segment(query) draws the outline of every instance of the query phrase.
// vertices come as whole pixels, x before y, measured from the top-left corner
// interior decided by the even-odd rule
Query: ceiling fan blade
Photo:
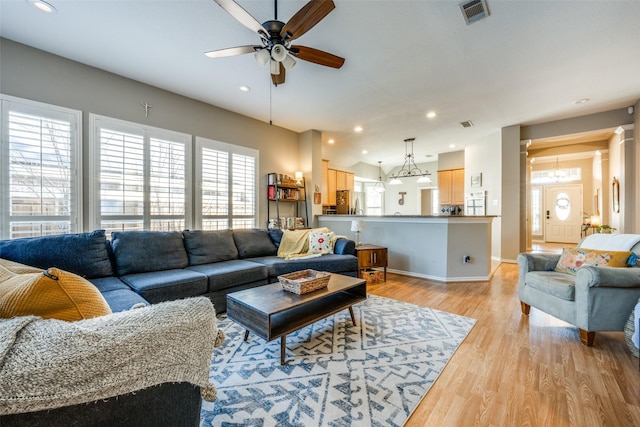
[[[335,8],[335,3],[331,0],[311,0],[296,13],[283,27],[280,34],[283,38],[288,32],[290,37],[289,40],[292,40],[301,36],[311,29]]]
[[[321,65],[334,68],[341,68],[345,61],[345,59],[329,53],[313,48],[297,45],[295,46],[291,46],[290,51],[291,54],[300,59],[315,63]]]
[[[280,71],[278,75],[272,74],[271,75],[272,80],[273,84],[277,86],[277,85],[284,84],[285,80],[285,68],[282,63],[279,64],[280,68]]]
[[[259,46],[245,45],[247,46],[242,46],[222,49],[213,51],[205,52],[205,55],[211,58],[217,58],[233,56],[245,54],[254,52],[262,48]]]
[[[269,38],[268,32],[260,22],[259,22],[250,14],[233,0],[214,0],[214,1],[243,25],[247,28],[256,33],[265,40]]]

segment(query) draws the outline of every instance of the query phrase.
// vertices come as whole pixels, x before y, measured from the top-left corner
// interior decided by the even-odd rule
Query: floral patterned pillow
[[[583,266],[596,266],[619,267],[625,267],[629,266],[630,256],[634,253],[630,251],[606,251],[576,248],[564,248],[559,260],[554,270],[575,275],[577,270]]]
[[[333,249],[332,238],[335,234],[332,232],[309,232],[309,246],[308,253],[317,254],[329,254],[333,253]]]

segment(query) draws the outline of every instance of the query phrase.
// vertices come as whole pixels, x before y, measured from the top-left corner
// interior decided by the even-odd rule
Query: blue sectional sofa
[[[211,299],[217,313],[226,312],[226,295],[231,292],[276,282],[278,275],[309,268],[357,277],[357,260],[354,241],[346,239],[337,239],[333,253],[314,258],[285,260],[276,256],[282,234],[282,230],[250,229],[212,231],[188,230],[181,232],[131,231],[113,232],[110,239],[106,238],[104,230],[75,234],[0,241],[0,258],[44,269],[55,266],[86,278],[98,288],[114,312],[126,310],[139,303],[149,304],[196,296],[205,296]]]

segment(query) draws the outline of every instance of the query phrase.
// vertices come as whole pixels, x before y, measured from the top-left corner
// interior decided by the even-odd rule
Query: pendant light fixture
[[[433,182],[429,176],[430,174],[427,169],[424,172],[416,166],[414,158],[413,145],[415,138],[408,138],[404,140],[405,144],[405,158],[403,166],[396,174],[391,176],[391,180],[388,185],[398,185],[402,184],[401,177],[421,177],[416,181],[419,183],[428,183]],[[408,149],[410,144],[410,150]]]
[[[385,191],[386,189],[384,182],[382,181],[381,174],[381,161],[378,161],[378,163],[379,175],[378,180],[373,187],[376,192],[381,193]]]

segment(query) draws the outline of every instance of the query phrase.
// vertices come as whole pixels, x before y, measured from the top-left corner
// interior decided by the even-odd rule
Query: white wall
[[[493,220],[492,227],[492,258],[499,260],[501,257],[501,247],[500,243],[501,227],[500,209],[501,203],[502,174],[500,168],[495,166],[501,163],[502,152],[501,145],[501,137],[500,132],[496,131],[486,137],[481,141],[466,148],[464,154],[465,180],[465,192],[476,191],[486,191],[486,215],[499,215]],[[482,173],[482,184],[480,188],[470,186],[470,176]]]
[[[386,182],[387,190],[385,193],[385,215],[392,215],[396,213],[403,215],[421,215],[421,190],[425,188],[433,188],[437,189],[437,172],[438,162],[430,162],[415,165],[424,172],[428,170],[431,174],[430,176],[432,183],[417,183],[417,178],[401,178],[402,184],[398,185],[389,185],[389,181]],[[401,165],[392,169],[387,176],[389,178],[400,170]],[[400,192],[405,192],[404,199],[404,204],[400,205],[399,201],[401,197]]]
[[[83,141],[84,163],[88,165],[89,112],[207,138],[223,142],[260,150],[258,202],[259,211],[258,226],[266,228],[266,173],[273,172],[292,174],[299,169],[299,137],[298,133],[243,116],[208,104],[91,67],[8,40],[0,38],[0,93],[79,110],[83,112]],[[89,167],[84,167],[85,217],[88,209]],[[147,102],[152,105],[148,119],[140,102]]]

